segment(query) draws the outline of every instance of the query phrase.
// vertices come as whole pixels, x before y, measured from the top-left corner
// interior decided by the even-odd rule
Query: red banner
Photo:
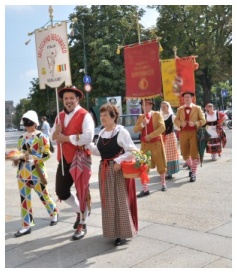
[[[190,91],[194,93],[195,93],[195,83],[194,70],[196,69],[196,65],[195,64],[192,56],[188,56],[190,57],[176,58],[176,70],[177,76],[180,82],[180,94],[183,95],[181,94],[185,91]]]
[[[161,94],[162,87],[160,66],[159,59],[159,45],[155,39],[154,41],[142,43],[143,44],[136,44],[132,46],[128,46],[124,48],[125,69],[126,83],[126,98],[150,98],[155,97]]]
[[[180,100],[180,104],[183,104],[183,97],[181,96],[184,91],[190,91],[194,93],[195,95],[195,81],[194,70],[198,69],[198,63],[196,63],[196,57],[194,56],[187,56],[189,57],[176,58],[176,77],[178,80],[179,84]],[[194,97],[193,100],[194,104],[196,101],[196,97]]]

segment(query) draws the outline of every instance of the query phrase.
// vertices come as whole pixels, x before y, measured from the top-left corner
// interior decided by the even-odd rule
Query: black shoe
[[[189,171],[189,177],[193,176],[192,175],[192,171]]]
[[[137,196],[137,197],[141,197],[146,196],[150,194],[149,190],[147,191],[142,190]]]
[[[172,179],[173,178],[172,175],[171,173],[171,175],[167,175],[166,178],[167,179]]]
[[[77,213],[77,217],[75,222],[73,226],[73,229],[77,229],[78,226],[80,222],[80,213]]]
[[[86,224],[79,224],[76,231],[75,232],[72,237],[72,240],[78,240],[82,238],[86,235],[87,231]]]
[[[53,226],[57,224],[58,223],[59,215],[58,213],[57,216],[57,220],[56,221],[52,221],[50,222],[50,226]]]
[[[191,175],[190,180],[190,182],[195,182],[196,180],[196,175]]]
[[[167,186],[165,185],[163,185],[161,190],[163,191],[167,191]]]
[[[114,243],[115,246],[119,246],[125,244],[126,243],[126,239],[117,238]]]
[[[31,228],[30,228],[26,231],[21,233],[22,232],[18,231],[13,235],[16,237],[20,237],[31,233]]]

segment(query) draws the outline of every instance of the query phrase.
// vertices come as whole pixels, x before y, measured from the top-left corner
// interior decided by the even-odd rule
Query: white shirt
[[[49,136],[50,134],[50,127],[49,123],[45,120],[42,125],[41,130],[45,135]]]
[[[216,125],[206,125],[206,129],[207,131],[211,136],[211,138],[218,138],[218,135],[216,129]],[[213,122],[217,121],[217,117],[216,110],[213,111],[215,112],[211,115],[207,113],[206,114],[206,121],[209,122]]]
[[[92,117],[90,113],[86,113],[86,114],[83,120],[82,127],[82,134],[80,134],[80,138],[81,139],[77,140],[77,135],[70,135],[69,137],[70,143],[76,146],[80,146],[88,144],[93,141],[94,135],[94,122]],[[64,125],[64,127],[68,127],[67,126],[74,115],[81,107],[80,105],[77,105],[75,109],[71,112],[69,114],[65,114]],[[52,128],[50,136],[50,137],[52,141],[52,136],[55,130],[56,124],[55,122]]]

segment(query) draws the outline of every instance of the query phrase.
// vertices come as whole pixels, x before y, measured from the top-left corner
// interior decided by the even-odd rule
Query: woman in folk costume
[[[175,118],[175,116],[169,102],[165,101],[162,101],[161,104],[160,112],[165,122],[166,129],[164,133],[163,132],[163,137],[166,155],[167,165],[167,177],[168,179],[172,178],[172,174],[178,173],[180,169],[179,164],[179,156],[177,139],[176,135],[174,131],[174,124],[173,122]]]
[[[134,127],[134,132],[141,132],[141,150],[145,153],[150,150],[151,154],[151,160],[153,169],[156,165],[157,171],[160,175],[162,187],[162,192],[167,190],[166,182],[166,178],[167,166],[166,159],[165,150],[163,142],[162,134],[165,130],[165,125],[164,120],[160,112],[154,111],[152,109],[154,103],[152,99],[144,99],[146,100],[141,102],[142,107],[145,114],[141,114],[138,118],[136,123]],[[136,197],[141,197],[149,195],[148,183],[143,184],[143,190]]]
[[[121,163],[124,161],[130,161],[134,158],[132,151],[138,150],[134,144],[128,131],[122,126],[117,124],[119,113],[117,107],[111,104],[105,104],[100,107],[100,117],[101,123],[104,127],[100,132],[96,145],[93,143],[87,146],[93,155],[101,156],[101,160],[99,168],[99,186],[101,201],[103,237],[111,239],[115,239],[114,245],[118,246],[123,244],[126,242],[126,238],[132,238],[137,232],[138,228],[136,195],[135,180],[124,178],[121,168]]]
[[[89,200],[89,181],[91,174],[91,156],[85,148],[85,145],[90,143],[93,139],[94,133],[94,122],[90,113],[80,106],[79,102],[83,97],[82,91],[73,86],[67,86],[59,90],[58,96],[63,100],[64,110],[59,113],[55,120],[54,126],[51,130],[51,138],[57,142],[57,159],[59,163],[56,174],[56,193],[59,199],[63,201],[70,206],[77,216],[73,228],[76,230],[72,236],[72,240],[78,240],[83,238],[87,232],[87,227],[86,225],[89,214],[89,201],[87,204],[86,199]],[[72,176],[71,168],[74,164],[73,160],[76,155],[81,160],[83,159],[82,170],[78,180]],[[88,198],[83,198],[83,202],[79,200],[86,188]],[[76,190],[76,195],[70,190],[74,183]],[[62,148],[62,155],[60,151],[60,143]],[[81,210],[85,205],[85,210]]]
[[[223,122],[226,120],[226,115],[223,113],[216,110],[214,110],[214,106],[212,103],[208,103],[205,108],[206,112],[205,114],[206,122],[206,129],[207,131],[211,136],[207,144],[206,152],[211,154],[211,157],[213,161],[217,160],[217,156],[221,157],[222,150],[222,146],[225,147],[226,143],[226,136],[224,131],[222,127]]]
[[[191,171],[190,174],[190,182],[196,181],[196,175],[199,158],[198,146],[197,137],[197,129],[203,126],[206,122],[204,114],[200,106],[195,105],[192,101],[194,94],[192,91],[186,91],[182,93],[184,101],[184,105],[179,107],[177,111],[176,116],[174,123],[180,130],[180,144],[181,154],[184,160],[185,160]]]
[[[18,149],[22,154],[19,158],[15,160],[15,164],[17,164],[17,174],[18,184],[21,202],[22,229],[14,233],[15,237],[19,237],[31,233],[31,226],[34,226],[34,221],[31,200],[31,189],[33,188],[39,197],[51,218],[50,226],[56,225],[58,220],[58,210],[55,203],[49,194],[46,183],[47,174],[44,162],[50,158],[50,149],[49,138],[40,131],[36,129],[39,124],[38,117],[35,111],[29,110],[22,116],[22,121],[26,131],[18,140]]]

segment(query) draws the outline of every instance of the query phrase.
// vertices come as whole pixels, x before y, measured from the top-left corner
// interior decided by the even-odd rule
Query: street
[[[6,149],[12,149],[16,148],[17,142],[18,139],[23,132],[24,131],[18,131],[14,132],[5,132],[5,140],[6,146],[5,144]],[[228,148],[232,147],[232,130],[225,127],[225,129],[227,137],[227,143],[226,148]],[[138,144],[137,142],[134,143]]]
[[[211,161],[209,153],[204,155],[203,167],[198,166],[197,181],[193,183],[189,183],[188,170],[182,167],[184,162],[180,158],[180,170],[172,179],[167,181],[168,192],[162,192],[160,178],[155,168],[151,170],[149,174],[150,180],[149,185],[150,195],[142,198],[137,199],[139,227],[137,235],[121,247],[113,247],[113,240],[103,238],[102,229],[100,197],[98,187],[98,168],[101,157],[92,156],[92,175],[90,181],[90,188],[92,199],[92,211],[88,221],[88,231],[86,237],[78,241],[72,241],[71,237],[74,232],[72,228],[75,218],[75,214],[65,202],[57,202],[60,213],[58,225],[51,227],[49,225],[50,221],[49,217],[37,195],[33,191],[32,196],[33,211],[36,224],[32,229],[31,234],[18,238],[14,238],[14,234],[20,227],[20,203],[16,177],[16,170],[9,161],[5,161],[5,268],[12,268],[161,268],[209,268],[232,268],[232,165],[231,130],[226,129],[228,146],[224,148],[222,156],[215,162]],[[48,175],[48,191],[56,202],[57,198],[55,192],[55,176],[57,164],[55,152],[46,163]],[[136,179],[136,189],[138,194],[142,187],[140,179]],[[8,134],[8,144],[13,143],[17,136]],[[72,191],[76,191],[73,186]]]

